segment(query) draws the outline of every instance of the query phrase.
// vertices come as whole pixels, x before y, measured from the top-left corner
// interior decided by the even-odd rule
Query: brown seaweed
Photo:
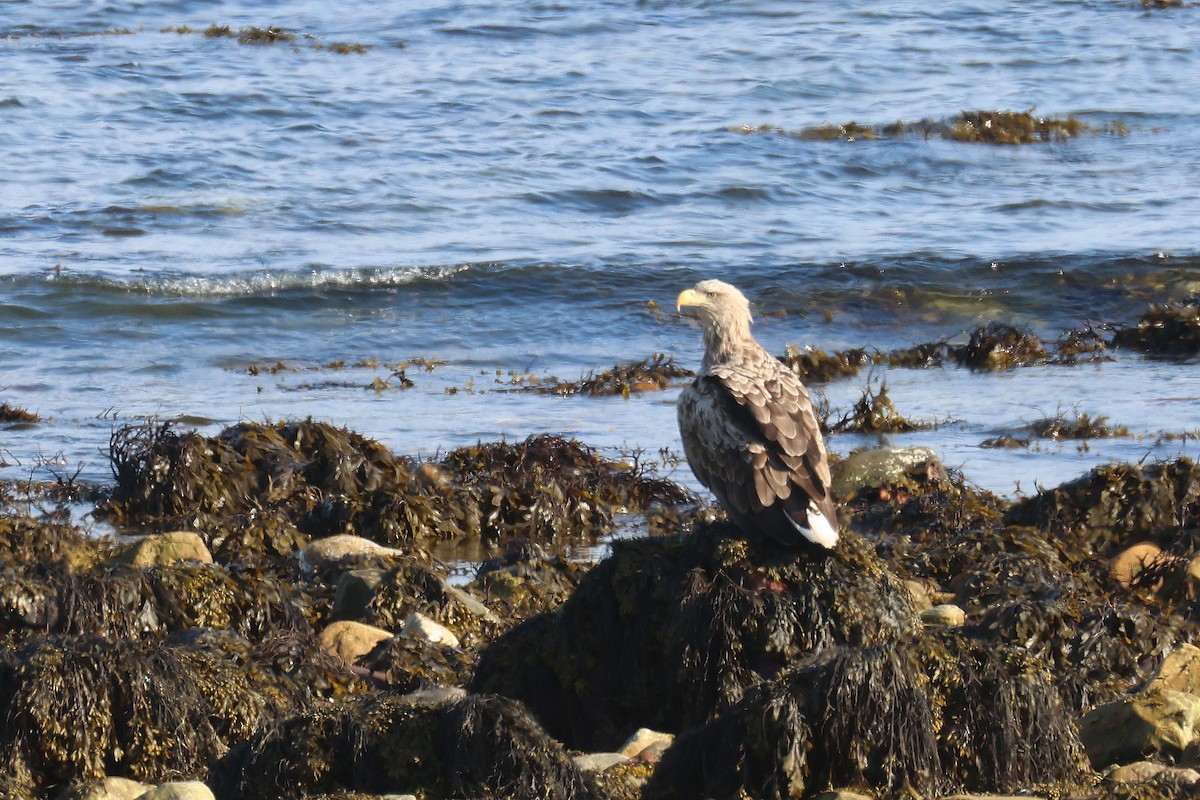
[[[1118,328],[1113,337],[1113,346],[1130,348],[1144,353],[1168,356],[1190,356],[1200,353],[1200,305],[1194,302],[1184,303],[1168,303],[1151,305],[1135,326]]]

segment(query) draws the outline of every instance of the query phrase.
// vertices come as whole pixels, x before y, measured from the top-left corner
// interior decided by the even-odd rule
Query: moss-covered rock
[[[472,685],[475,690],[499,693],[522,700],[556,738],[584,751],[612,749],[639,726],[673,732],[704,722],[738,702],[748,688],[797,661],[839,644],[871,644],[909,635],[919,627],[908,591],[855,535],[845,535],[834,554],[826,556],[781,551],[776,546],[745,539],[727,522],[700,527],[694,535],[613,542],[613,555],[589,572],[571,598],[553,613],[533,618],[496,641],[483,654]]]

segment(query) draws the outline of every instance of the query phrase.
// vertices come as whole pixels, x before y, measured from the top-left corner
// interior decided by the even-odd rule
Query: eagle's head
[[[687,307],[694,308],[703,330],[708,356],[718,358],[728,349],[736,346],[750,338],[750,326],[752,319],[749,302],[743,294],[733,286],[720,280],[710,279],[699,282],[695,286],[680,293],[677,298],[677,311]]]

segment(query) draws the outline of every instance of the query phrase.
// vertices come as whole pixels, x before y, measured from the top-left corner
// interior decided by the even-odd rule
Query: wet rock
[[[301,561],[311,569],[316,570],[352,557],[363,557],[399,558],[404,556],[403,552],[395,548],[386,547],[360,536],[344,534],[336,535],[314,540],[305,547],[301,554]]]
[[[1156,673],[1148,685],[1148,689],[1170,690],[1190,693],[1200,696],[1200,648],[1188,643],[1181,645],[1164,658]]]
[[[353,621],[344,620],[330,623],[319,635],[319,645],[323,651],[340,658],[347,664],[352,665],[357,663],[359,659],[371,652],[379,643],[394,636],[391,632]]]
[[[109,776],[65,796],[65,800],[133,800],[141,796],[154,787],[150,784],[122,777]]]
[[[1200,782],[1200,772],[1190,768],[1172,767],[1166,765],[1148,761],[1140,761],[1114,768],[1106,776],[1107,781],[1113,783],[1142,783],[1164,775],[1173,779],[1183,786],[1193,786]]]
[[[961,607],[951,604],[941,604],[920,613],[920,618],[923,625],[927,627],[960,627],[966,622],[966,613]]]
[[[137,800],[215,800],[213,793],[204,783],[196,781],[178,781],[161,784],[139,796]]]
[[[190,531],[177,531],[160,534],[155,534],[144,536],[117,555],[117,561],[143,568],[162,566],[168,566],[181,561],[194,561],[200,563],[213,563],[213,559],[202,537],[197,533]]]
[[[1123,550],[1109,561],[1108,570],[1110,577],[1126,588],[1133,586],[1136,578],[1140,574],[1162,554],[1162,548],[1151,542],[1141,542]]]
[[[909,579],[904,581],[904,585],[909,591],[912,597],[915,609],[919,612],[923,612],[932,608],[934,604],[929,588],[925,582]],[[953,595],[948,599],[953,599]]]
[[[601,797],[593,782],[519,705],[505,698],[474,695],[432,704],[380,693],[342,704],[325,705],[266,727],[228,753],[211,769],[209,782],[218,797],[266,800],[353,791],[377,794],[412,792],[429,800],[469,797],[505,797],[514,800],[541,800],[548,797],[597,800]]]
[[[669,747],[673,742],[675,737],[671,734],[651,730],[647,728],[641,728],[626,741],[617,752],[631,758],[636,757],[649,748],[654,748],[660,752]]]
[[[833,490],[836,495],[842,497],[852,497],[861,489],[902,488],[909,489],[935,482],[946,474],[934,450],[926,447],[888,447],[879,449],[855,451],[834,466]]]
[[[339,579],[333,603],[332,615],[337,620],[358,619],[363,616],[375,592],[387,573],[383,568],[368,568],[346,571]]]
[[[589,572],[576,591],[558,610],[529,620],[496,640],[483,652],[471,686],[477,691],[495,692],[523,701],[552,735],[570,746],[584,751],[611,750],[639,726],[671,732],[702,723],[738,702],[749,687],[777,674],[785,665],[839,645],[879,643],[910,635],[920,627],[907,590],[858,537],[848,532],[831,556],[781,550],[778,546],[744,538],[731,524],[719,523],[700,527],[693,535],[613,541],[613,555]]]
[[[619,753],[591,753],[573,757],[573,762],[582,770],[586,772],[599,772],[630,761],[630,757]]]
[[[1114,763],[1127,763],[1142,759],[1145,755],[1157,753],[1169,758],[1177,758],[1197,739],[1200,716],[1200,697],[1187,693],[1164,689],[1153,689],[1126,699],[1104,704],[1085,715],[1080,722],[1080,737],[1093,767],[1098,769]]]
[[[405,619],[400,634],[407,637],[417,637],[433,643],[443,645],[457,649],[460,645],[458,637],[446,627],[419,613],[415,612]]]

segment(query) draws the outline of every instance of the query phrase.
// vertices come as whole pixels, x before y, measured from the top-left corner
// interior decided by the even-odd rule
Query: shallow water
[[[155,414],[212,432],[238,420],[311,416],[349,426],[403,453],[427,455],[477,441],[549,431],[570,434],[609,453],[677,451],[672,390],[620,400],[509,392],[513,371],[568,379],[662,351],[693,367],[701,354],[697,329],[670,312],[674,294],[700,277],[726,277],[755,301],[760,339],[777,354],[788,344],[889,347],[958,336],[989,319],[1012,321],[1051,339],[1086,320],[1132,322],[1150,302],[1189,297],[1200,285],[1200,94],[1193,8],[1144,11],[1138,3],[1033,1],[1005,7],[954,0],[925,9],[884,1],[856,9],[829,2],[454,3],[177,2],[5,2],[0,23],[0,399],[40,413],[44,424],[0,428],[0,476],[108,480],[107,441],[114,426]],[[877,371],[902,414],[940,424],[890,441],[932,446],[976,484],[1008,494],[1057,483],[1102,462],[1196,454],[1194,441],[1157,442],[1158,434],[1199,429],[1200,366],[1120,354],[1114,363],[977,375],[957,368]],[[948,120],[964,109],[1031,109],[1048,116],[1075,115],[1093,128],[1072,141],[1013,147],[964,144],[918,134],[865,141],[808,141],[789,134],[824,123]],[[1052,414],[1077,410],[1127,426],[1137,437],[1002,451],[979,448],[981,440]],[[262,46],[199,33],[215,22],[233,28],[280,26],[299,37]],[[416,356],[444,361],[431,371],[410,364],[411,390],[363,388]],[[857,400],[866,375],[824,388],[835,409]],[[878,439],[836,435],[829,445],[841,453]],[[333,43],[365,44],[367,53],[333,53]],[[379,366],[321,368],[376,359]]]

